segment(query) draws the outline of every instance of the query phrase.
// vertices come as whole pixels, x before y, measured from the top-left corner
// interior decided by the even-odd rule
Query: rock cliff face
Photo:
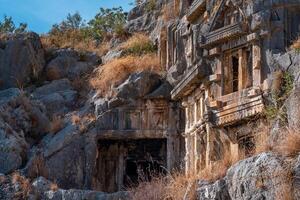
[[[45,64],[44,52],[38,35],[34,33],[27,33],[29,34],[10,35],[5,37],[1,39],[0,54],[0,89],[4,89],[12,87],[22,87],[31,81],[38,79],[42,71]]]

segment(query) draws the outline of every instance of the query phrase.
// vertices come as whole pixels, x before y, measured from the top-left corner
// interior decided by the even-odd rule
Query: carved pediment
[[[223,0],[219,3],[221,4],[216,5],[216,10],[212,16],[208,33],[202,36],[201,46],[203,47],[207,46],[211,46],[215,44],[230,40],[232,38],[238,37],[247,33],[247,28],[246,23],[243,22],[243,15],[238,7],[233,4],[231,0]]]
[[[217,12],[213,19],[212,25],[210,29],[210,31],[214,31],[224,27],[232,25],[238,23],[242,21],[242,15],[239,8],[235,6],[234,5],[231,0],[223,0],[221,3]]]

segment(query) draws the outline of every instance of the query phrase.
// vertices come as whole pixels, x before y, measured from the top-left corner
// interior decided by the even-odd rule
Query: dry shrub
[[[61,130],[64,126],[64,120],[59,116],[53,116],[50,127],[50,132],[54,134]]]
[[[151,53],[155,53],[157,50],[155,46],[146,34],[140,33],[135,33],[126,41],[122,44],[121,45],[119,48],[123,50],[126,55],[141,55]]]
[[[270,128],[266,126],[265,126],[263,130],[257,131],[255,135],[254,134],[255,146],[255,150],[254,154],[257,155],[264,152],[272,151],[273,149],[272,144],[270,142]]]
[[[51,183],[50,186],[50,190],[55,192],[56,191],[59,189],[57,184],[55,183]]]
[[[168,184],[166,186],[166,199],[175,200],[180,200],[185,199],[194,200],[196,197],[196,181],[198,180],[198,176],[195,174],[190,174],[186,175],[183,173],[177,172],[171,175],[170,175]]]
[[[300,50],[300,37],[298,37],[293,43],[291,46],[291,48],[297,51],[298,53]]]
[[[73,125],[78,125],[80,133],[84,133],[88,128],[88,125],[96,120],[96,118],[94,114],[89,114],[84,116],[80,116],[76,114],[73,114],[71,117],[71,121]]]
[[[94,52],[101,56],[107,53],[109,49],[109,42],[107,41],[103,41],[102,43],[98,44],[91,38],[87,37],[82,34],[80,30],[71,30],[60,34],[52,35],[43,35],[39,38],[41,38],[41,42],[43,46],[45,49],[58,48],[73,48],[80,51],[87,51]]]
[[[205,180],[211,182],[213,182],[225,176],[228,169],[230,167],[237,162],[240,158],[232,158],[227,152],[220,161],[214,163],[212,167],[205,168],[199,172],[193,172],[187,175],[181,172],[177,172],[170,174],[165,177],[156,178],[149,182],[141,182],[137,188],[131,188],[130,191],[133,200],[147,199],[164,200],[180,200],[184,199],[195,200],[196,198],[196,189],[198,180]],[[147,195],[147,198],[144,196]]]
[[[286,129],[285,130],[285,134],[283,140],[280,141],[277,147],[275,147],[275,151],[276,151],[282,155],[290,157],[294,157],[299,155],[300,151],[300,132],[297,130],[288,128]]]
[[[221,160],[215,162],[209,167],[207,167],[199,172],[197,176],[198,176],[198,179],[205,180],[211,182],[213,182],[224,177],[226,175],[227,171],[229,168],[240,160],[241,160],[241,157],[234,157],[230,155],[230,152],[225,152]]]
[[[25,178],[26,177],[21,176],[19,172],[16,172],[12,174],[12,178],[11,179],[13,184],[18,184],[20,186],[21,190],[15,194],[17,196],[21,198],[22,199],[27,199],[27,198],[32,190],[31,184],[29,179]]]
[[[179,9],[176,9],[175,4],[174,6],[175,2],[176,1],[171,1],[173,2],[170,2],[164,5],[161,12],[162,17],[165,22],[167,22],[177,18],[179,15],[179,11],[180,13]]]
[[[134,188],[130,188],[129,190],[130,194],[132,200],[139,200],[143,199],[152,200],[164,200],[165,198],[165,188],[166,184],[165,179],[161,177],[156,177],[158,178],[154,178],[150,181],[148,181],[140,182],[138,186]]]
[[[80,115],[75,115],[75,114],[71,116],[71,120],[73,125],[76,125],[80,123],[81,119],[79,116]]]
[[[128,78],[130,74],[137,72],[145,71],[149,71],[161,74],[163,70],[159,62],[159,58],[154,54],[148,54],[141,56],[127,56],[122,58],[116,59],[100,67],[98,71],[95,74],[90,80],[90,84],[94,89],[98,90],[99,93],[103,95],[105,93],[109,91],[109,89],[120,84]]]

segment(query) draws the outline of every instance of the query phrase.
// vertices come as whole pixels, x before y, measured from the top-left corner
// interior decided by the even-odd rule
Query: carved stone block
[[[217,109],[222,107],[222,102],[220,101],[213,101],[209,102],[209,107],[213,109]]]
[[[215,75],[210,75],[209,77],[209,81],[212,82],[217,82],[221,80],[221,74],[213,74]]]

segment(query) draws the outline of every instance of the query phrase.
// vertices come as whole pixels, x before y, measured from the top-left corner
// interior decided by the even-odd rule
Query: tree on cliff
[[[22,33],[27,31],[27,24],[25,23],[20,23],[18,27],[16,27],[16,26],[12,18],[13,17],[9,17],[5,15],[6,16],[4,16],[2,21],[0,21],[0,32],[1,34],[6,33]]]

